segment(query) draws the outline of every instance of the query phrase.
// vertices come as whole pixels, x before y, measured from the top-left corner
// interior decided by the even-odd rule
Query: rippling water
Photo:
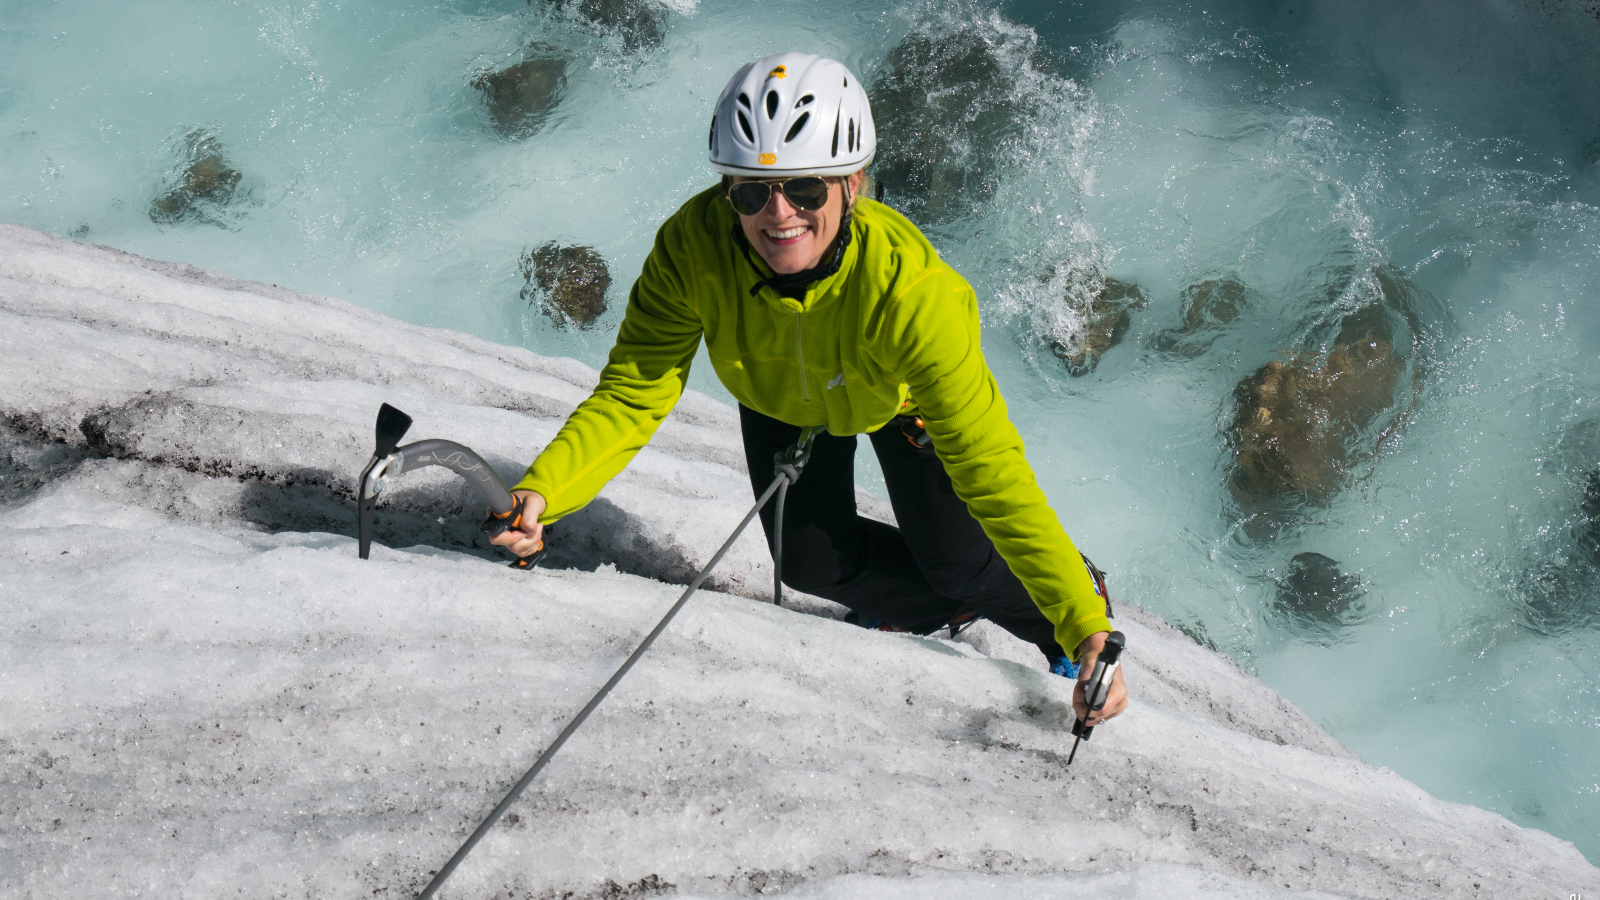
[[[352,301],[404,318],[600,364],[656,225],[710,180],[703,157],[710,106],[730,72],[755,55],[798,47],[842,58],[886,97],[927,107],[877,115],[904,133],[880,133],[886,199],[916,217],[985,303],[988,348],[1043,482],[1072,534],[1114,576],[1116,588],[1258,672],[1369,761],[1392,767],[1432,792],[1556,833],[1600,861],[1600,369],[1600,4],[1595,0],[1405,5],[1375,2],[749,4],[710,0],[652,7],[664,30],[593,22],[577,4],[248,2],[129,5],[8,1],[0,23],[0,219]],[[1238,490],[1229,442],[1237,385],[1269,361],[1319,360],[1339,342],[1340,323],[1366,308],[1403,322],[1402,368],[1388,408],[1362,427],[1328,492],[1262,504]],[[543,316],[518,259],[546,241],[595,247],[611,269],[610,310],[586,330]],[[532,55],[565,60],[559,103],[523,137],[498,133],[474,80]],[[1138,286],[1123,338],[1075,378],[1050,346],[1082,339],[1107,283]],[[1184,292],[1227,280],[1241,299],[1228,321],[1184,332]],[[1338,565],[1337,604],[1302,603],[1321,559]],[[701,365],[696,386],[720,393]]]

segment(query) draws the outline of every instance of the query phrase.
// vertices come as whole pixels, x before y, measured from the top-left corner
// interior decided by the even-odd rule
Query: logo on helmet
[[[786,77],[786,67],[782,65],[779,65],[770,72],[768,78],[777,78],[781,79]]]
[[[758,158],[758,162],[762,165],[775,165],[777,161],[776,155],[771,153],[763,153]]]

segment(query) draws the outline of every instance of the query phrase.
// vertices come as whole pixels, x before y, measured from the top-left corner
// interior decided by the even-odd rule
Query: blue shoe
[[[843,622],[867,629],[895,633],[902,633],[906,630],[899,628],[874,616],[863,616],[858,612],[853,610],[845,615]]]
[[[1051,672],[1056,675],[1071,679],[1076,679],[1080,670],[1080,666],[1068,657],[1062,656],[1051,660]]]

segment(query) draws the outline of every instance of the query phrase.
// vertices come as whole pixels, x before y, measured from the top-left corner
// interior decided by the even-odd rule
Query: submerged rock
[[[1222,327],[1234,321],[1250,302],[1250,290],[1236,275],[1227,275],[1188,286],[1183,292],[1181,300],[1182,327],[1161,332],[1155,339],[1155,349],[1185,356],[1198,356]]]
[[[1187,288],[1183,295],[1183,319],[1185,328],[1192,331],[1210,327],[1219,327],[1233,321],[1246,305],[1247,289],[1243,282],[1235,276],[1230,275],[1205,281]]]
[[[874,169],[890,203],[921,225],[947,222],[991,196],[1004,158],[1001,146],[1025,127],[1033,113],[1021,82],[1025,69],[1014,60],[1001,58],[1006,37],[984,23],[970,23],[956,30],[934,26],[910,33],[888,53],[886,70],[868,89],[879,144]],[[1031,61],[1031,45],[1021,56]]]
[[[514,139],[528,136],[539,128],[558,104],[564,84],[565,60],[555,58],[537,57],[528,59],[502,70],[483,73],[474,79],[473,86],[483,93],[490,122],[501,135]]]
[[[1359,578],[1342,572],[1337,561],[1318,553],[1304,552],[1294,556],[1279,583],[1276,599],[1277,608],[1295,618],[1325,624],[1338,624],[1350,609],[1353,603],[1364,595],[1365,590]]]
[[[1076,376],[1085,375],[1093,371],[1101,355],[1122,341],[1131,327],[1131,312],[1146,305],[1148,301],[1147,295],[1136,283],[1108,277],[1104,279],[1104,286],[1091,302],[1087,315],[1088,322],[1083,332],[1064,341],[1056,340],[1050,343],[1051,351],[1066,364],[1069,374]]]
[[[580,327],[588,327],[606,311],[605,293],[612,281],[603,258],[590,246],[560,246],[552,241],[524,252],[519,263],[519,269],[527,282],[521,292],[522,299],[533,302],[543,298],[543,312],[558,324]]]
[[[1574,533],[1580,552],[1585,559],[1592,565],[1600,567],[1600,469],[1591,469],[1588,475],[1579,506],[1579,521]]]
[[[663,43],[667,30],[667,14],[663,7],[648,0],[553,0],[552,7],[572,12],[608,33],[617,35],[624,50],[630,51],[653,48]]]
[[[1553,452],[1543,461],[1545,472],[1568,486],[1567,501],[1549,512],[1564,517],[1563,527],[1530,528],[1524,536],[1523,569],[1514,586],[1522,606],[1520,619],[1525,626],[1540,634],[1558,634],[1586,628],[1600,627],[1600,465],[1600,420],[1583,419],[1566,427]]]
[[[220,209],[232,201],[242,176],[228,161],[217,138],[204,129],[193,129],[185,136],[182,158],[165,192],[151,203],[149,217],[158,224],[174,224],[190,220],[216,223]]]
[[[1338,489],[1356,440],[1394,400],[1394,390],[1404,363],[1387,340],[1374,338],[1350,344],[1338,344],[1324,358],[1302,357],[1285,362],[1271,361],[1239,384],[1235,391],[1238,407],[1231,434],[1236,465],[1235,489],[1257,500],[1292,492],[1322,500]]]
[[[1234,390],[1236,409],[1227,435],[1235,459],[1231,487],[1236,498],[1248,505],[1266,504],[1285,496],[1320,503],[1338,490],[1352,462],[1369,451],[1404,418],[1396,414],[1376,435],[1373,430],[1398,409],[1398,390],[1407,376],[1408,357],[1395,346],[1403,341],[1408,352],[1416,350],[1421,337],[1412,299],[1421,292],[1401,274],[1384,266],[1375,273],[1382,298],[1343,318],[1328,353],[1295,353],[1286,361],[1271,361],[1240,382]],[[1411,386],[1417,387],[1420,369],[1412,372]]]

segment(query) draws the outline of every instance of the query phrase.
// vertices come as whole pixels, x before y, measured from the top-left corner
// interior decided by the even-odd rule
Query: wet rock
[[[1365,589],[1359,578],[1342,572],[1337,561],[1318,553],[1304,552],[1293,557],[1279,583],[1276,599],[1277,608],[1294,618],[1326,624],[1337,624],[1344,618],[1356,601],[1364,595]]]
[[[654,48],[663,42],[667,31],[667,12],[661,5],[644,0],[555,0],[552,6],[575,14],[597,27],[603,32],[616,35],[620,40],[624,50],[631,51]]]
[[[542,302],[543,312],[558,324],[582,328],[591,325],[606,311],[605,293],[612,281],[603,258],[590,246],[564,246],[549,242],[522,254],[518,267],[526,281],[520,297],[530,302]]]
[[[1404,364],[1388,341],[1373,339],[1338,345],[1324,358],[1293,358],[1289,362],[1271,361],[1235,388],[1238,409],[1231,434],[1236,465],[1235,488],[1254,499],[1265,499],[1292,492],[1314,500],[1325,499],[1338,489],[1356,440],[1393,401],[1395,388]]]
[[[1007,37],[982,23],[969,23],[960,30],[934,26],[912,32],[888,52],[884,73],[868,88],[879,143],[873,170],[885,189],[886,200],[919,224],[930,225],[949,221],[991,196],[1004,158],[1003,143],[1020,133],[1033,113],[1021,83],[1026,68],[1002,56]],[[1017,55],[1031,60],[1032,47]]]
[[[1600,421],[1586,418],[1567,427],[1552,454],[1543,461],[1545,473],[1567,484],[1571,492],[1564,507],[1551,512],[1565,517],[1565,527],[1528,529],[1522,551],[1523,569],[1513,585],[1522,607],[1519,621],[1535,633],[1551,635],[1600,626],[1600,466]]]
[[[1131,312],[1146,305],[1148,301],[1147,294],[1135,283],[1114,278],[1105,278],[1103,287],[1090,303],[1087,325],[1082,333],[1064,340],[1055,340],[1050,343],[1051,351],[1066,364],[1069,374],[1076,376],[1085,375],[1093,371],[1099,359],[1107,350],[1121,342],[1131,328]]]
[[[1246,305],[1247,287],[1235,276],[1226,276],[1221,278],[1207,280],[1186,289],[1183,295],[1183,315],[1184,327],[1191,331],[1209,327],[1219,327],[1233,321]]]
[[[502,70],[483,73],[474,79],[473,86],[483,93],[489,118],[495,130],[505,137],[515,139],[528,136],[539,128],[558,105],[564,84],[565,60],[535,56]]]
[[[1579,507],[1578,523],[1573,532],[1581,554],[1591,565],[1600,567],[1600,469],[1591,469],[1586,480]]]
[[[1344,317],[1327,353],[1295,353],[1286,361],[1270,361],[1235,387],[1236,410],[1227,435],[1235,459],[1231,487],[1236,498],[1248,506],[1266,504],[1287,497],[1322,503],[1338,490],[1351,465],[1401,422],[1410,403],[1400,403],[1401,387],[1409,385],[1412,399],[1420,385],[1420,368],[1413,369],[1408,380],[1408,357],[1420,345],[1420,329],[1411,302],[1421,291],[1387,266],[1375,274],[1381,298]]]
[[[218,224],[221,209],[232,201],[242,176],[228,161],[217,138],[203,129],[193,129],[185,137],[180,163],[169,183],[167,190],[150,205],[149,217],[158,224],[174,224],[186,221],[200,221]]]
[[[1216,277],[1185,288],[1181,300],[1182,327],[1161,331],[1154,340],[1155,349],[1183,356],[1199,356],[1222,327],[1234,321],[1251,302],[1251,293],[1243,281],[1232,275]]]

